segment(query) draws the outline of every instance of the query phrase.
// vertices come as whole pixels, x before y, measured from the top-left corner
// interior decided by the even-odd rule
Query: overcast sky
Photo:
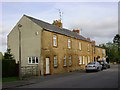
[[[16,2],[2,2],[1,4],[0,2],[0,7],[2,11],[2,17],[0,13],[0,21],[2,21],[2,25],[0,22],[0,52],[5,52],[7,48],[7,36],[12,29],[15,25],[20,19],[23,15],[24,14],[34,17],[47,22],[52,23],[53,21],[54,20],[59,19],[59,14],[58,9],[60,9],[63,13],[62,19],[63,25],[63,27],[71,30],[74,29],[81,29],[81,35],[91,38],[93,40],[95,40],[97,45],[99,44],[106,43],[110,41],[112,41],[113,37],[118,33],[118,3],[116,2],[73,2],[55,2],[33,2],[20,2],[22,3]]]

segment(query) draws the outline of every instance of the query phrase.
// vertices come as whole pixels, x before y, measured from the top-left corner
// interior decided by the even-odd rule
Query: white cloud
[[[115,35],[116,34],[118,33],[118,21],[116,17],[108,17],[108,18],[101,20],[97,21],[93,20],[79,19],[75,21],[71,21],[69,24],[70,29],[74,29],[77,28],[81,29],[82,27],[82,31],[81,31],[83,36],[90,37],[92,39],[96,39],[96,41],[98,44],[103,43],[107,43],[107,42],[112,40],[112,39]]]

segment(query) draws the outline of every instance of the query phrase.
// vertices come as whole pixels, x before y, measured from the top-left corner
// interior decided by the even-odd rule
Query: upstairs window
[[[100,54],[100,49],[98,47],[98,54]]]
[[[89,53],[90,49],[90,44],[88,44],[88,49],[87,47]]]
[[[63,64],[65,65],[62,66],[67,66],[66,61],[66,56],[64,56],[64,60]]]
[[[106,50],[102,49],[102,54],[105,55],[105,51]]]
[[[94,55],[96,52],[95,51],[95,47],[93,47],[93,51]]]
[[[53,46],[57,47],[57,36],[55,35],[53,35]]]
[[[68,47],[70,50],[71,46],[71,41],[72,40],[68,39]]]
[[[69,58],[69,66],[73,65],[72,64],[72,56],[69,56],[68,60]]]
[[[79,42],[79,50],[82,50],[82,44],[83,43]]]
[[[57,57],[58,56],[54,55],[54,67],[55,67],[59,66],[57,64]]]
[[[39,61],[38,57],[28,57],[28,64],[38,64],[39,62]]]

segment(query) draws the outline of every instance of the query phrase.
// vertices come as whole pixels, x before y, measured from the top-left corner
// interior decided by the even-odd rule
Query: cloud
[[[98,20],[100,21],[89,19],[90,20],[86,19],[81,19],[75,20],[70,22],[68,26],[71,27],[68,29],[77,29],[75,28],[81,29],[81,34],[86,37],[90,37],[91,39],[96,40],[97,44],[103,43],[107,43],[108,41],[112,41],[112,40],[116,33],[117,35],[118,31],[118,21],[116,17],[109,17],[102,20]]]

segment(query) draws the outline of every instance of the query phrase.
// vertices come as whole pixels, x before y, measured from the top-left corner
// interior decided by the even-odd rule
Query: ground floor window
[[[38,57],[28,57],[28,64],[38,64],[39,62],[39,61]]]
[[[57,67],[58,66],[57,61],[57,57],[58,56],[54,55],[54,67]]]
[[[85,64],[85,56],[83,56],[83,64]]]
[[[90,56],[88,56],[88,63],[90,63]]]
[[[69,66],[73,65],[72,64],[72,56],[70,56],[68,57],[69,61]]]
[[[79,56],[79,64],[80,66],[83,62],[82,61],[82,56]]]
[[[64,56],[63,65],[63,66],[67,66],[66,61],[66,56]]]

